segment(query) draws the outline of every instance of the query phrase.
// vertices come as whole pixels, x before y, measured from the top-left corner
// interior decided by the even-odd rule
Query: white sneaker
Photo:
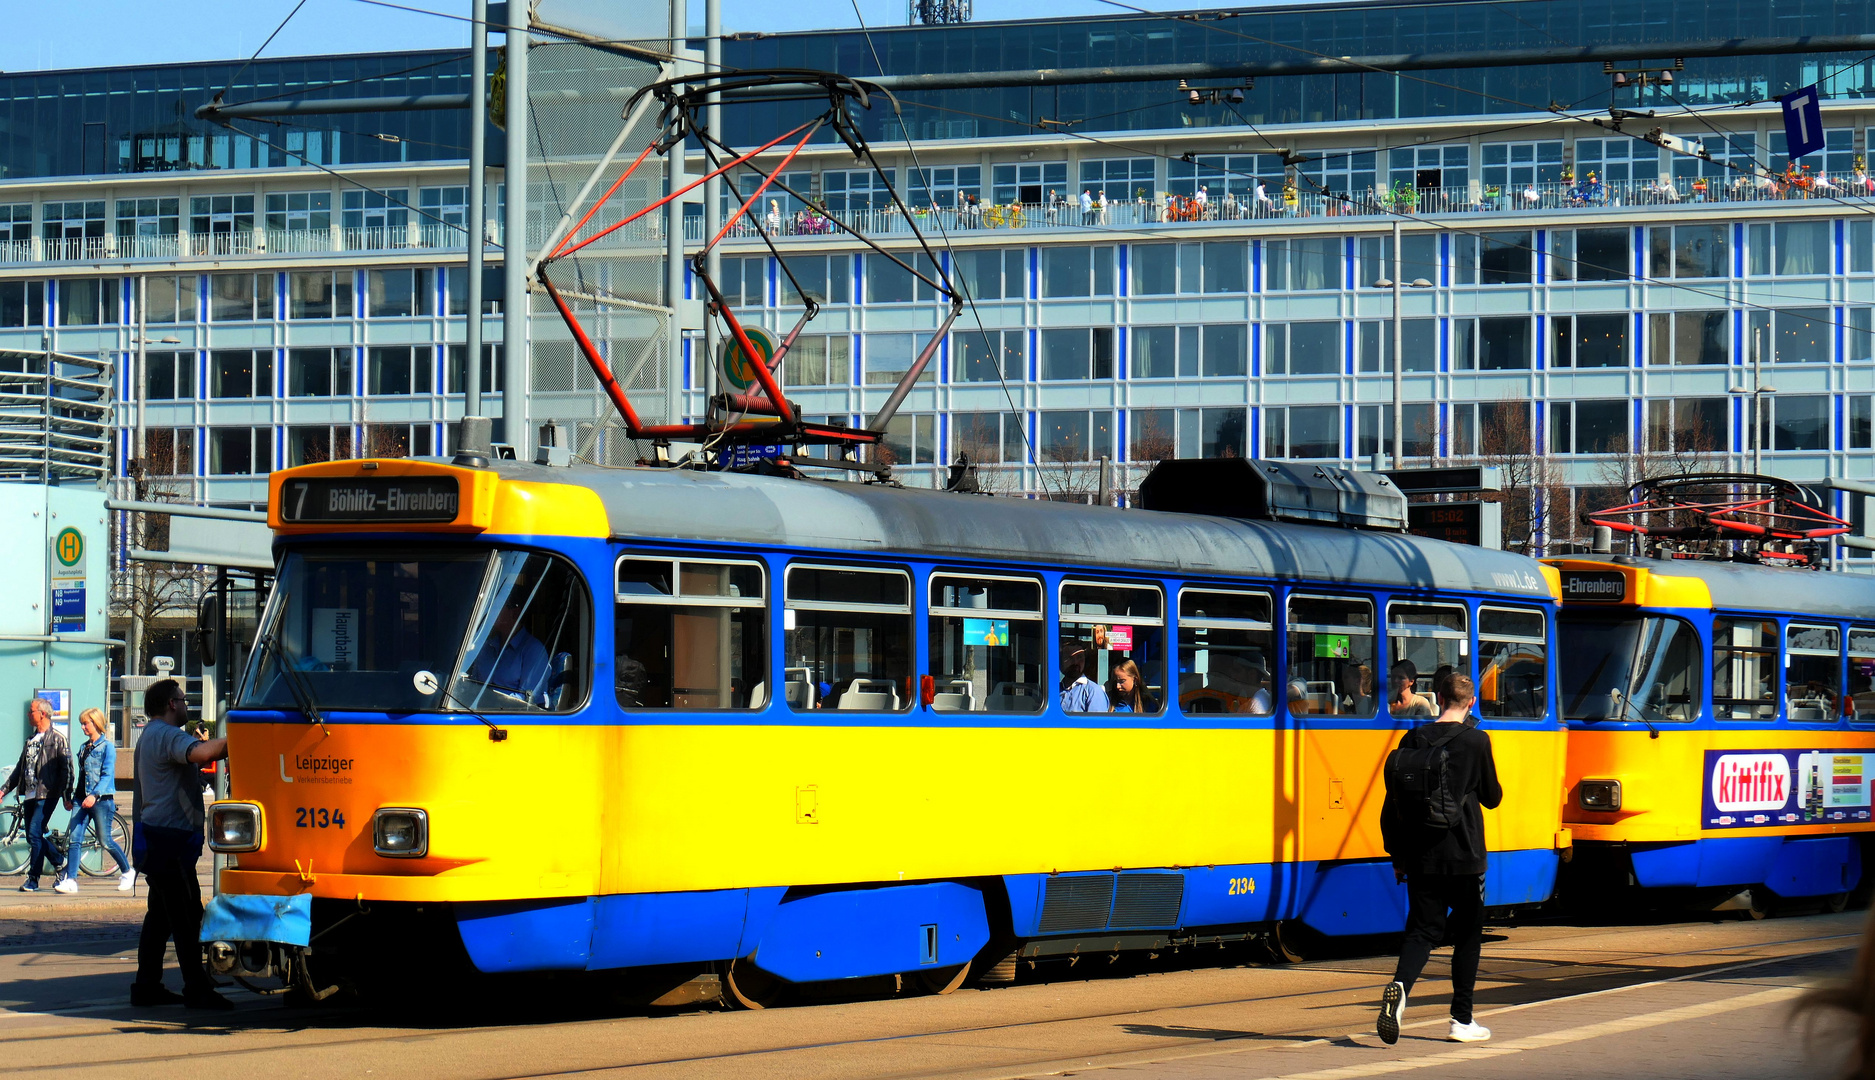
[[[1450,1021],[1447,1039],[1454,1042],[1467,1043],[1483,1042],[1489,1040],[1491,1033],[1489,1029],[1476,1023],[1461,1023],[1454,1019]]]
[[[117,890],[128,892],[134,888],[136,876],[136,871],[130,870],[120,875]]]
[[[62,878],[54,885],[54,891],[61,894],[75,894],[78,890],[78,886],[75,880],[66,878]]]
[[[1379,1016],[1376,1023],[1376,1030],[1383,1042],[1389,1045],[1397,1043],[1401,1025],[1401,1021],[1407,1002],[1407,994],[1404,986],[1399,980],[1390,983],[1383,991],[1383,999]]]

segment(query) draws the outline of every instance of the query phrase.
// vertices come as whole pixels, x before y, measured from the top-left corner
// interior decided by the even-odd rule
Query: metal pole
[[[1403,409],[1402,304],[1403,291],[1402,274],[1402,224],[1396,216],[1392,224],[1393,265],[1392,269],[1393,293],[1392,327],[1392,412],[1393,422],[1392,459],[1394,469],[1404,469]]]
[[[722,70],[721,39],[721,0],[705,0],[705,63],[708,74],[716,74]],[[704,188],[704,237],[714,236],[720,227],[722,217],[723,179],[719,176],[706,181]],[[704,320],[704,355],[695,367],[700,373],[706,401],[715,393],[715,359],[716,329],[707,315]],[[712,93],[707,99],[706,124],[713,138],[723,139],[720,95]],[[721,281],[721,257],[718,249],[712,248],[708,256],[707,271],[713,281]]]
[[[147,476],[147,316],[147,274],[137,278],[134,367],[130,375],[133,381],[132,395],[135,405],[134,465],[132,477]],[[140,674],[143,661],[141,649],[144,633],[144,616],[142,603],[145,569],[141,560],[131,560],[131,625],[126,647],[124,674]],[[142,531],[145,518],[140,514],[130,514],[126,519],[134,535],[130,547],[147,547]],[[134,486],[130,495],[140,501],[147,493]]]
[[[487,0],[471,0],[471,54],[470,135],[467,256],[466,264],[468,313],[465,336],[464,417],[480,416],[482,411],[482,391],[480,361],[483,334],[482,321],[486,206],[485,202],[487,82]]]
[[[507,5],[505,119],[506,155],[504,174],[506,193],[503,245],[504,275],[503,304],[503,373],[501,441],[513,446],[518,459],[532,459],[526,414],[528,297],[526,275],[528,80],[527,26],[530,4],[523,0],[512,0]]]
[[[1763,328],[1754,328],[1753,370],[1754,382],[1752,393],[1752,454],[1753,474],[1762,475],[1761,455],[1762,451],[1762,386],[1761,369],[1763,346]]]
[[[683,200],[676,200],[666,206],[666,303],[673,311],[666,338],[665,399],[664,422],[676,422],[682,416],[682,350],[684,338],[684,319],[682,314],[685,279],[684,243],[685,216]],[[688,6],[687,0],[670,0],[670,30],[674,72],[685,74],[695,72],[694,52],[684,49]],[[686,149],[678,145],[667,157],[667,192],[679,190],[688,181]]]

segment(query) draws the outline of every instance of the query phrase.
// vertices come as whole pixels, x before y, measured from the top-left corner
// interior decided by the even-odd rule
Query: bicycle
[[[30,850],[23,810],[16,802],[0,806],[0,876],[13,876],[23,874],[28,867]],[[117,876],[115,862],[101,842],[95,830],[88,829],[80,854],[79,870],[85,875],[93,878]],[[128,852],[130,845],[130,829],[123,815],[113,814],[111,821],[111,836],[121,850]],[[69,850],[69,834],[61,830],[47,829],[49,847],[64,858]]]

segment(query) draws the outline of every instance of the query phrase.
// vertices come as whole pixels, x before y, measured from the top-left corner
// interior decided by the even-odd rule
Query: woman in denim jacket
[[[78,751],[77,792],[78,805],[73,811],[70,823],[68,855],[61,880],[55,886],[55,891],[68,894],[77,892],[77,874],[87,825],[98,830],[101,845],[115,858],[119,874],[119,891],[129,891],[134,885],[135,873],[127,857],[113,837],[111,827],[115,812],[115,746],[108,737],[108,722],[103,711],[94,707],[83,710],[80,719],[87,741]]]

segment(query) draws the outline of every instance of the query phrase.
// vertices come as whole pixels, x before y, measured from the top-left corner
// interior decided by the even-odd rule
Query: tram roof
[[[1396,589],[1458,589],[1546,599],[1552,595],[1537,561],[1513,553],[1458,545],[1411,535],[942,492],[846,482],[828,483],[769,476],[660,468],[553,468],[503,462],[496,466],[505,479],[585,485],[599,496],[617,538],[653,538],[958,559],[1097,566],[1110,570],[1367,584]]]
[[[1714,609],[1737,609],[1806,614],[1839,619],[1875,619],[1875,576],[1771,565],[1684,559],[1674,560],[1640,559],[1629,556],[1586,555],[1564,557],[1561,561],[1572,563],[1598,562],[1643,569],[1658,575],[1696,578],[1707,585]]]

